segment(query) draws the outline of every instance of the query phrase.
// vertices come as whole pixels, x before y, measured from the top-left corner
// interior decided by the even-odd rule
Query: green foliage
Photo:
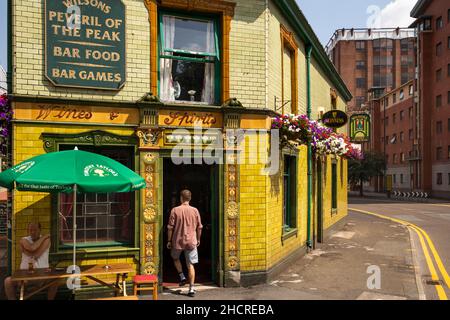
[[[355,184],[361,183],[369,181],[373,177],[380,176],[384,174],[386,164],[385,159],[383,154],[374,152],[369,152],[364,154],[364,158],[359,160],[357,159],[349,159],[348,170],[348,174],[350,183]]]

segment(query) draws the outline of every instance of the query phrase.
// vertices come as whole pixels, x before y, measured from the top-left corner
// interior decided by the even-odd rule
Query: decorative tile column
[[[145,178],[146,184],[146,188],[142,191],[142,198],[141,233],[141,249],[141,273],[143,274],[158,275],[158,263],[159,259],[158,250],[158,236],[159,214],[157,198],[157,178],[158,162],[159,156],[157,152],[141,152],[141,175]]]
[[[145,178],[146,184],[146,188],[141,191],[141,214],[140,218],[141,234],[141,274],[159,275],[159,262],[160,256],[159,249],[159,232],[161,220],[161,209],[158,202],[159,170],[159,153],[162,130],[158,126],[158,111],[161,104],[158,98],[149,93],[138,101],[140,112],[140,126],[136,131],[136,135],[139,139],[140,161],[140,166],[141,176]]]

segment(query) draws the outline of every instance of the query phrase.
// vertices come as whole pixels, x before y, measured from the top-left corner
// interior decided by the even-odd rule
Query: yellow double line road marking
[[[440,272],[441,272],[447,287],[450,289],[450,278],[435,247],[432,241],[426,232],[421,228],[409,222],[394,218],[386,216],[376,213],[357,209],[353,208],[349,208],[349,210],[370,215],[389,220],[406,226],[410,228],[416,232],[418,236],[423,250],[427,265],[429,269],[433,281],[440,281],[439,277],[437,273],[431,257],[427,246],[424,239],[425,238]],[[440,300],[448,300],[447,296],[444,289],[441,284],[435,286],[438,295]]]

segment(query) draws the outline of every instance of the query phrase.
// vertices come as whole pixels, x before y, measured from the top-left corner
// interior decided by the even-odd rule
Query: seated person
[[[41,227],[40,223],[30,223],[28,226],[28,232],[29,236],[21,239],[20,244],[22,252],[22,258],[20,266],[20,270],[28,270],[29,266],[29,263],[33,263],[34,269],[42,269],[49,268],[49,261],[50,235],[42,236],[41,233]],[[6,295],[9,300],[16,300],[16,288],[21,282],[12,281],[10,276],[4,280],[4,284]],[[57,294],[58,283],[48,288],[48,299],[53,300]],[[37,282],[33,281],[31,284],[39,287],[44,286],[47,282]]]

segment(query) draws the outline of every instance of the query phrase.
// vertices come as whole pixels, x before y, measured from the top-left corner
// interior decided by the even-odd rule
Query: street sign
[[[370,138],[370,116],[367,114],[355,114],[350,117],[350,141],[353,142],[368,142]]]
[[[333,110],[326,112],[322,117],[322,123],[326,126],[332,128],[340,128],[346,125],[348,121],[348,117],[346,113],[342,111],[338,110]]]
[[[121,0],[110,0],[106,2],[98,1],[85,1],[45,0],[45,40],[46,76],[53,85],[58,86],[113,90],[120,90],[126,82],[126,27],[125,6]]]

